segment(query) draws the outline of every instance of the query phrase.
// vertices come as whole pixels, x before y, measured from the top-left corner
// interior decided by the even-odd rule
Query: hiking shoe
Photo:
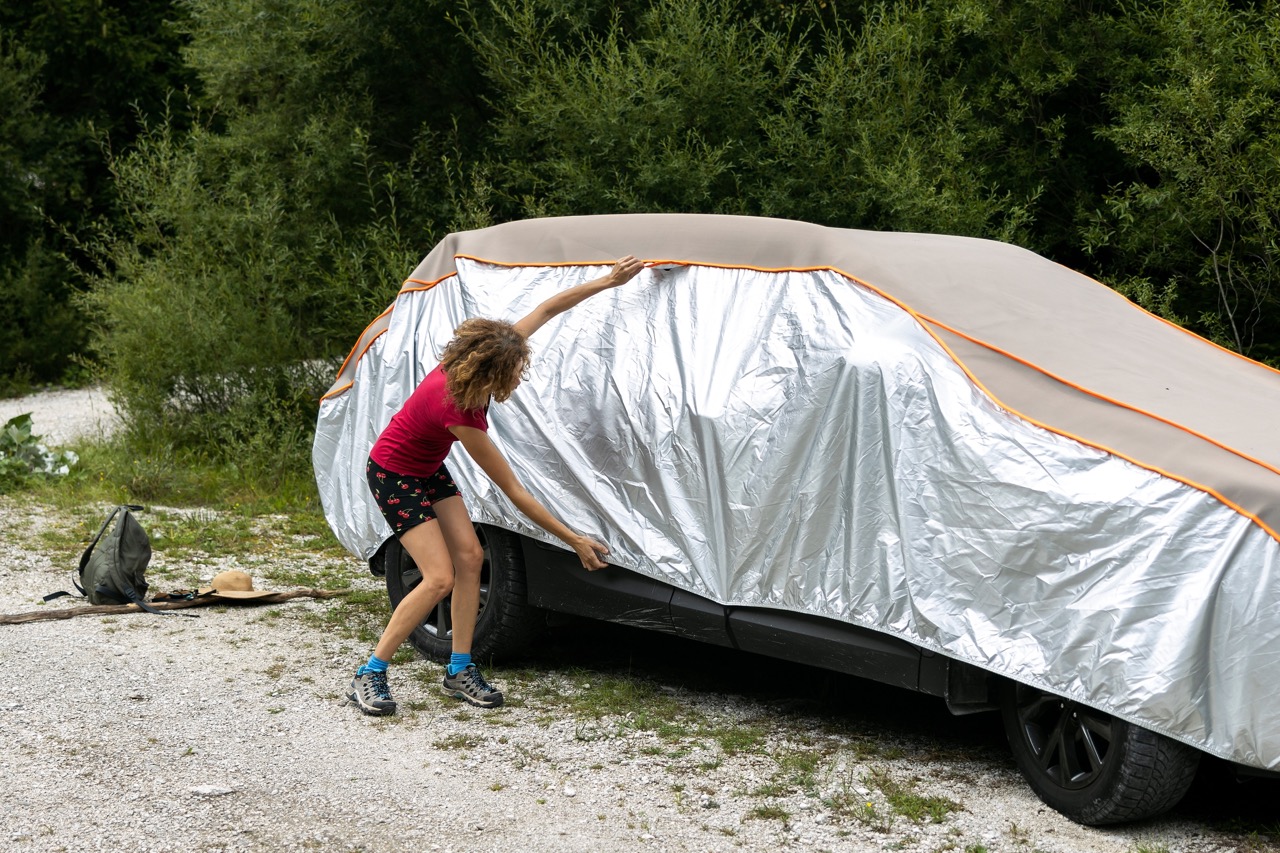
[[[489,685],[475,665],[471,664],[456,675],[450,676],[447,671],[443,680],[444,691],[456,698],[460,698],[476,706],[487,708],[498,707],[503,703],[503,694]]]
[[[391,696],[386,673],[369,671],[364,674],[355,676],[351,684],[351,692],[347,698],[353,702],[367,715],[387,715],[394,714],[396,710],[396,703]]]

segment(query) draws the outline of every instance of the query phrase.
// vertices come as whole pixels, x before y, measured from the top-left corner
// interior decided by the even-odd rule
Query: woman
[[[632,255],[619,259],[606,275],[554,295],[516,323],[476,318],[463,322],[441,355],[440,364],[420,383],[375,442],[367,464],[367,478],[376,504],[422,573],[422,581],[399,603],[367,663],[359,668],[351,684],[351,698],[365,714],[386,715],[395,711],[386,676],[388,663],[398,647],[444,597],[452,592],[452,654],[443,682],[446,692],[480,707],[497,707],[504,697],[487,682],[469,657],[478,607],[483,551],[464,503],[442,460],[457,441],[521,512],[544,529],[571,546],[587,570],[601,569],[606,546],[567,528],[525,489],[487,433],[489,400],[506,401],[519,384],[530,361],[529,336],[550,319],[600,291],[626,283],[637,275],[644,265]]]

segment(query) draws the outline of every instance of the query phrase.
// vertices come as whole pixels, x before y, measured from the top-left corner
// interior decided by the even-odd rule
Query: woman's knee
[[[477,542],[467,544],[452,555],[454,562],[455,573],[459,576],[468,577],[478,577],[483,564],[484,554],[482,546]]]
[[[454,573],[447,568],[443,568],[432,570],[423,570],[419,567],[423,577],[420,585],[433,593],[434,597],[441,598],[451,593],[454,585]]]

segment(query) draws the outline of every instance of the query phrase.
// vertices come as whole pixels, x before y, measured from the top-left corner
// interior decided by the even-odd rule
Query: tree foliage
[[[145,116],[161,114],[167,101],[180,102],[191,75],[178,59],[179,37],[170,25],[182,11],[168,0],[34,0],[0,6],[0,218],[0,297],[7,309],[0,317],[0,391],[11,385],[62,380],[88,342],[88,325],[73,302],[86,261],[75,239],[97,219],[115,214],[115,193],[103,153],[104,146],[128,146]],[[181,111],[174,109],[169,116],[180,127]]]
[[[1146,307],[1254,357],[1280,360],[1276,211],[1280,209],[1277,2],[1026,0],[812,2],[783,0],[398,0],[185,0],[180,4],[47,0],[18,35],[0,40],[1,216],[17,224],[0,238],[0,274],[24,284],[31,306],[59,291],[68,246],[31,229],[58,220],[93,264],[85,305],[100,325],[94,351],[139,436],[236,455],[289,442],[301,449],[329,368],[432,244],[449,231],[531,216],[643,211],[695,211],[788,217],[842,227],[964,234],[1019,243],[1112,284]],[[46,72],[72,48],[34,37],[60,22],[83,42],[117,45],[116,64],[151,74],[83,84],[135,87],[112,93],[118,105],[137,95],[129,121],[112,112],[109,176],[82,185],[112,188],[96,228],[60,215],[35,175],[55,175],[68,158],[59,143],[71,88]],[[141,10],[136,39],[114,42],[85,25],[62,14],[80,7]],[[163,104],[179,81],[195,94]],[[76,198],[75,181],[64,181],[56,198]]]
[[[1121,85],[1107,96],[1115,118],[1097,131],[1130,158],[1135,174],[1111,188],[1084,237],[1086,244],[1124,272],[1122,289],[1152,309],[1188,324],[1225,346],[1260,358],[1280,358],[1280,4],[1269,2],[1241,8],[1218,0],[1186,0],[1146,8],[1122,24],[1134,52],[1116,64]]]

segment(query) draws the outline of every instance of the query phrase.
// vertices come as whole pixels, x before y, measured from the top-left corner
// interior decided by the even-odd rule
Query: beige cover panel
[[[836,270],[876,290],[916,314],[999,403],[1034,422],[1203,489],[1262,524],[1272,536],[1280,537],[1280,444],[1274,440],[1274,425],[1280,422],[1280,373],[1227,351],[1144,312],[1102,284],[1023,249],[992,241],[941,235],[855,231],[778,219],[686,214],[643,214],[533,219],[448,235],[422,262],[401,290],[430,286],[456,272],[455,257],[462,256],[493,262],[541,266],[605,262],[630,253],[652,262],[730,266],[765,270],[822,268]],[[350,383],[355,360],[387,322],[384,315],[363,335],[329,394],[341,393]]]

